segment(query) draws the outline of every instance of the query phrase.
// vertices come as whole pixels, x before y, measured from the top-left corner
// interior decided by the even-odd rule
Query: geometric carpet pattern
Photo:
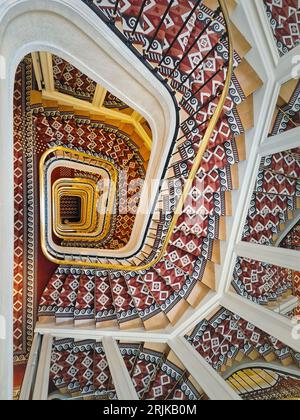
[[[32,139],[32,122],[29,116],[30,108],[30,94],[32,87],[32,62],[27,56],[18,67],[16,74],[14,96],[14,214],[15,220],[14,245],[14,362],[21,363],[27,359],[32,343],[36,312],[35,307],[36,269],[36,254],[37,232],[34,224],[36,192],[33,188],[33,180],[36,176]]]
[[[281,342],[230,311],[224,308],[220,308],[212,317],[203,320],[195,327],[191,333],[186,336],[187,340],[195,349],[213,368],[221,373],[226,371],[235,363],[238,367],[238,363],[256,360],[264,361],[266,364],[276,361],[285,366],[293,365],[300,368],[300,354],[296,351]]]
[[[294,48],[300,43],[300,6],[298,0],[263,0],[271,27],[276,43],[279,54],[282,56],[286,54]]]
[[[247,298],[252,301],[262,305],[273,305],[293,294],[294,290],[294,281],[296,273],[292,270],[290,270],[276,266],[244,258],[238,257],[233,277],[232,285],[238,294]]]
[[[274,136],[283,133],[292,129],[299,126],[300,120],[300,82],[298,82],[289,95],[289,99],[285,98],[283,105],[279,100],[278,102],[281,106],[277,105],[276,110],[276,117],[273,126],[271,130],[270,136]],[[286,84],[281,87],[284,91],[286,85],[290,82]]]
[[[158,345],[156,349],[152,343],[152,347],[146,343],[124,344],[119,343],[119,348],[135,389],[140,400],[171,400],[184,401],[207,400],[208,398],[190,374],[167,346],[162,345]]]
[[[103,105],[105,108],[112,109],[117,109],[122,110],[128,108],[128,105],[127,105],[122,101],[109,92],[107,92]]]
[[[293,149],[267,156],[262,159],[248,214],[243,236],[243,241],[270,246],[275,246],[279,236],[286,226],[294,217],[300,206],[300,158],[299,149]],[[237,258],[232,284],[237,293],[251,300],[263,305],[276,305],[283,299],[287,298],[295,292],[294,286],[296,273],[292,270],[244,258]],[[291,249],[297,249],[297,224],[279,246]]]
[[[117,400],[117,395],[115,390],[103,344],[94,340],[77,341],[67,338],[54,340],[52,349],[50,373],[51,391],[58,391],[63,395],[79,399],[100,400]],[[163,400],[186,401],[207,400],[206,395],[170,349],[164,345],[148,345],[144,343],[129,344],[119,343],[119,350],[140,400]]]
[[[163,257],[147,270],[127,273],[112,270],[108,272],[62,265],[53,274],[40,302],[39,315],[51,317],[56,320],[65,317],[77,324],[82,321],[98,325],[106,325],[111,322],[122,328],[143,327],[147,329],[161,328],[170,323],[175,324],[189,306],[196,307],[208,292],[215,287],[214,264],[219,262],[219,242],[225,238],[224,217],[230,214],[231,191],[238,188],[237,171],[238,163],[244,159],[244,132],[253,123],[245,120],[245,109],[251,109],[252,94],[262,84],[243,56],[234,52],[234,69],[229,92],[222,115],[216,126],[192,185]],[[143,48],[148,64],[155,66],[160,63],[158,70],[162,76],[168,77],[172,89],[180,95],[180,106],[184,111],[185,118],[181,125],[183,136],[175,147],[174,157],[168,171],[170,191],[166,215],[161,211],[155,220],[156,225],[151,234],[152,244],[150,257],[141,255],[140,264],[154,258],[161,247],[182,190],[186,184],[208,124],[216,109],[227,73],[228,47],[225,22],[220,10],[213,11],[201,3],[194,4],[180,0],[179,2],[150,2],[143,5],[129,2],[118,8],[115,19],[127,39]],[[65,127],[56,130],[56,123],[62,124],[62,117],[55,112],[54,119],[44,118],[43,111],[39,117],[44,132],[51,133],[47,142],[54,142],[61,138],[67,138]],[[114,14],[116,4],[102,0],[85,2],[97,13],[110,19]],[[239,72],[240,65],[252,74],[251,86],[243,84]],[[61,275],[59,290],[52,289],[56,277]],[[83,145],[89,133],[85,131],[87,135],[79,135]],[[85,288],[88,276],[91,291]],[[157,42],[151,43],[153,36]],[[156,319],[154,325],[149,321]]]
[[[54,340],[52,348],[50,372],[50,383],[53,388],[61,393],[70,397],[82,399],[105,400],[116,400],[117,398],[104,348],[101,342],[97,342],[93,340],[75,341],[66,337],[65,339],[58,339]]]
[[[267,156],[262,159],[259,172],[254,190],[243,236],[244,241],[262,244],[272,246],[275,240],[289,220],[292,219],[295,212],[300,206],[300,155],[298,149],[293,149]]]
[[[53,66],[53,72],[55,85],[55,89],[62,93],[76,97],[78,99],[85,100],[92,103],[96,88],[96,83],[81,72],[72,65],[61,58],[55,55],[52,56]]]

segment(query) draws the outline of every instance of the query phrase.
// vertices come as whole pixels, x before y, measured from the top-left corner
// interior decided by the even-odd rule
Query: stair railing
[[[179,114],[186,100],[184,96],[180,102],[177,98],[177,92],[173,90],[176,83],[171,78],[197,42],[214,21],[222,14],[224,22],[225,30],[218,43],[188,75],[183,76],[183,80],[178,84],[177,89],[184,91],[184,84],[197,69],[201,69],[202,64],[217,47],[219,43],[227,38],[228,48],[228,58],[215,75],[226,68],[227,72],[222,92],[218,92],[213,96],[210,102],[220,98],[212,117],[202,123],[198,123],[196,117],[202,108],[209,104],[203,104],[195,113],[177,125],[175,144],[184,138],[188,140],[188,136],[204,124],[208,124],[182,192],[170,221],[167,220],[168,226],[166,233],[164,229],[159,229],[164,237],[160,249],[154,252],[155,256],[152,258],[153,252],[149,256],[142,250],[143,260],[136,257],[135,261],[139,260],[141,264],[133,263],[128,256],[124,264],[107,262],[83,261],[73,259],[69,260],[58,260],[43,248],[47,258],[58,265],[90,267],[106,270],[129,271],[143,271],[149,269],[164,257],[168,244],[178,220],[182,212],[184,204],[188,196],[215,128],[223,111],[229,91],[232,78],[234,62],[234,52],[229,20],[229,15],[225,0],[218,0],[219,6],[208,20],[204,28],[176,65],[165,78],[160,74],[167,69],[160,69],[177,38],[183,31],[194,13],[200,5],[203,0],[197,0],[184,25],[180,29],[171,43],[166,53],[160,60],[156,67],[151,65],[146,57],[156,39],[152,38],[146,52],[143,56],[132,44],[144,9],[146,5],[145,1],[141,3],[141,8],[133,28],[133,34],[127,36],[117,27],[116,22],[120,12],[120,1],[116,0],[114,10],[109,14],[105,14],[96,6],[92,0],[81,0],[94,11],[160,81],[169,91],[172,95],[177,108],[178,120],[180,120]],[[149,237],[153,241],[157,234],[149,224],[147,228]],[[159,193],[161,200],[156,199],[156,204],[162,205],[165,198],[160,187]],[[193,128],[186,133],[185,129],[187,122],[193,122]],[[173,1],[167,3],[167,10],[163,17],[165,19]],[[153,216],[152,221],[159,225],[161,221],[154,220],[157,210],[152,212]],[[192,96],[196,95],[209,81],[200,87]],[[177,146],[171,157],[178,153]],[[181,130],[185,135],[179,135]],[[164,177],[168,168],[166,167],[164,173]],[[160,31],[156,30],[155,35]],[[164,218],[168,219],[169,215]]]

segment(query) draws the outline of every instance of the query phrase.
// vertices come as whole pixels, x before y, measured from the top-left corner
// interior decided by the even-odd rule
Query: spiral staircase
[[[238,31],[236,39],[238,52],[230,55],[229,46],[231,42],[221,9],[210,10],[203,2],[188,3],[183,11],[182,6],[172,2],[161,6],[132,3],[129,8],[102,2],[87,2],[91,8],[124,36],[152,69],[172,91],[178,107],[180,128],[172,155],[167,167],[165,180],[169,187],[169,197],[163,191],[158,202],[168,207],[167,217],[160,212],[157,220],[152,221],[150,230],[151,250],[148,244],[134,259],[120,262],[118,272],[114,268],[117,260],[110,258],[111,265],[102,263],[87,270],[79,267],[60,265],[49,282],[41,301],[39,312],[40,319],[52,317],[59,322],[63,320],[90,323],[97,326],[116,325],[123,329],[128,328],[162,329],[170,323],[175,324],[189,307],[197,307],[209,291],[215,289],[215,265],[221,264],[220,243],[226,239],[226,215],[231,215],[231,192],[239,187],[238,172],[238,163],[245,159],[244,131],[251,128],[252,94],[261,86],[261,82],[244,57],[250,46]],[[45,107],[41,116],[47,133],[61,118],[46,119],[44,115],[50,115]],[[68,145],[69,130],[65,130],[66,139],[60,135],[60,145]],[[219,113],[221,117],[214,128],[212,124]],[[134,271],[127,268],[133,265],[132,260],[139,270]],[[228,65],[231,59],[234,70],[232,74]],[[219,110],[221,101],[225,102],[223,110]],[[226,92],[226,85],[230,87],[230,96]],[[170,18],[173,24],[166,25]],[[187,17],[183,23],[181,16]],[[120,230],[115,234],[120,237]]]
[[[299,342],[288,335],[299,312],[300,276],[295,253],[292,262],[269,256],[271,252],[296,252],[299,247],[300,195],[300,147],[270,146],[281,136],[298,131],[300,94],[298,81],[282,83],[268,134],[271,153],[260,153],[258,143],[251,143],[256,127],[258,104],[265,92],[266,77],[257,64],[259,53],[241,24],[248,6],[232,0],[77,0],[85,14],[133,57],[137,58],[171,101],[175,117],[172,143],[155,142],[155,129],[143,114],[103,87],[58,53],[35,52],[26,56],[16,70],[14,102],[15,212],[15,244],[14,349],[15,373],[27,363],[19,399],[191,401],[217,399],[300,399],[299,373],[300,353]],[[287,31],[298,17],[296,2],[289,3],[289,14],[282,19],[272,1],[260,1],[259,8],[271,34],[269,39],[282,57],[298,45],[295,33],[291,42]],[[37,281],[28,309],[25,339],[21,300],[24,292],[24,273]],[[146,197],[145,184],[158,173],[159,185],[150,199],[144,215],[141,210]],[[236,222],[240,226],[242,241],[233,239]],[[247,192],[249,200],[244,200],[245,218],[241,217],[243,197]],[[248,188],[247,173],[253,184]]]

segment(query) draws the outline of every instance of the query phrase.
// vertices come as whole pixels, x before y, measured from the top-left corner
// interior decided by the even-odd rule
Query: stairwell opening
[[[25,56],[17,68],[14,87],[14,204],[15,208],[14,289],[14,340],[15,388],[19,389],[23,378],[32,342],[37,315],[37,306],[47,282],[57,267],[44,251],[49,245],[43,242],[43,229],[50,229],[54,245],[71,251],[85,249],[87,255],[97,253],[103,257],[107,253],[112,255],[127,246],[136,232],[135,222],[148,169],[151,177],[153,143],[152,132],[149,122],[138,112],[91,79],[74,66],[57,55],[44,52],[36,52]],[[42,172],[46,175],[47,165],[51,167],[45,181],[48,185],[47,194],[41,194]],[[41,166],[41,159],[46,150],[55,150],[46,165]],[[44,219],[40,208],[49,205],[49,218]],[[140,215],[138,219],[139,227],[143,223]]]

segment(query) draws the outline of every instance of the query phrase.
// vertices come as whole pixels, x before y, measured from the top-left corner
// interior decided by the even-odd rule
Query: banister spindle
[[[134,35],[137,29],[139,24],[144,11],[146,5],[148,0],[143,0],[143,2],[138,15],[134,26],[132,32],[131,37],[133,38]]]

